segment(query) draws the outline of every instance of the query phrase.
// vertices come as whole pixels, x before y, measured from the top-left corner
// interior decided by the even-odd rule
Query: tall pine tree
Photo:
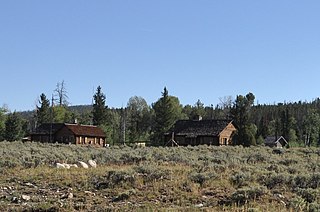
[[[43,92],[40,96],[40,98],[39,102],[40,106],[37,106],[36,116],[37,124],[38,125],[40,125],[44,123],[48,123],[51,122],[51,116],[50,101],[49,101],[44,93]]]
[[[235,144],[240,145],[248,146],[256,144],[254,128],[255,127],[251,126],[250,119],[250,110],[254,102],[255,97],[252,93],[248,93],[246,96],[238,95],[236,99],[233,107],[231,110],[231,114],[235,124],[237,128],[237,133],[234,138]]]
[[[5,130],[6,113],[7,111],[6,109],[2,107],[1,109],[0,107],[0,141],[4,140]]]
[[[105,105],[106,103],[106,97],[104,93],[102,93],[101,88],[101,86],[99,86],[98,85],[97,90],[93,97],[94,99],[93,109],[92,113],[93,117],[93,125],[102,125],[107,123],[107,106]]]
[[[162,96],[157,102],[153,104],[153,107],[155,115],[154,132],[153,139],[155,143],[155,145],[163,145],[165,144],[164,137],[164,133],[168,131],[174,124],[177,119],[181,118],[182,114],[182,107],[179,102],[179,100],[177,97],[169,96],[168,91],[166,87],[164,87],[164,91],[162,92]]]
[[[5,123],[5,140],[9,141],[13,141],[20,140],[22,137],[23,136],[22,131],[22,121],[20,117],[18,116],[16,112],[9,114]]]

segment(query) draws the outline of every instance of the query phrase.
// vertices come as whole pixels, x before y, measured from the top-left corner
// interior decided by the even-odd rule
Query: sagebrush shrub
[[[309,203],[311,203],[315,201],[319,196],[320,195],[320,191],[313,189],[310,188],[306,189],[297,189],[296,193],[300,196],[306,201]]]
[[[101,189],[111,188],[120,187],[130,187],[134,186],[135,180],[136,180],[135,176],[131,170],[126,170],[128,171],[108,171],[106,175],[103,177],[101,177],[97,178],[93,177],[92,181],[95,186],[95,188],[100,190]]]
[[[252,182],[252,178],[250,174],[251,173],[238,172],[236,174],[235,172],[232,176],[231,175],[229,179],[231,183],[235,186],[239,187],[246,186],[251,183],[252,183],[251,180]]]
[[[241,205],[247,203],[248,201],[257,199],[267,193],[267,189],[265,187],[261,187],[249,187],[241,188],[237,190],[233,193],[232,194],[230,198],[231,198],[231,203],[235,203]]]
[[[198,172],[191,172],[188,176],[188,177],[192,182],[200,184],[200,186],[203,186],[206,181],[216,179],[217,177],[216,173],[210,172],[196,173]]]

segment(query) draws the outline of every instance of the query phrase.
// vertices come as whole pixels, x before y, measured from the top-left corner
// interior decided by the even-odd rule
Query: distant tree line
[[[40,94],[38,103],[35,110],[31,113],[24,112],[20,113],[16,112],[10,112],[4,107],[0,108],[0,140],[9,140],[7,141],[19,140],[43,123],[57,122],[74,123],[100,126],[106,133],[109,144],[126,144],[136,142],[149,142],[153,145],[162,145],[165,143],[163,134],[169,130],[178,119],[193,119],[198,116],[202,116],[205,119],[231,119],[237,128],[237,132],[234,138],[234,143],[237,145],[249,146],[263,144],[264,140],[267,136],[282,136],[289,141],[289,146],[320,146],[320,98],[316,99],[310,102],[306,102],[282,103],[270,105],[254,104],[255,100],[254,94],[239,95],[233,100],[231,96],[220,98],[220,104],[206,106],[198,99],[194,105],[182,105],[177,97],[169,95],[168,89],[165,86],[158,100],[150,105],[146,101],[143,97],[135,96],[131,97],[125,107],[121,108],[108,108],[106,95],[102,90],[101,86],[98,86],[93,96],[93,105],[77,106],[69,106],[67,92],[65,82],[58,83],[52,97],[48,98],[44,93]]]

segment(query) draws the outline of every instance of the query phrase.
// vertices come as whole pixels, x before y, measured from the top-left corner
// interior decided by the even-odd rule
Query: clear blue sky
[[[303,1],[299,0],[222,0],[102,0],[98,1],[72,0],[45,1],[41,0],[1,0],[0,5],[0,106],[6,103],[11,110],[30,110],[35,108],[37,98],[43,93],[50,97],[58,82],[65,81],[70,103],[74,105],[91,103],[94,87],[101,85],[103,91],[107,96],[107,106],[112,107],[126,106],[129,98],[136,95],[144,97],[150,105],[161,96],[163,89],[166,85],[170,95],[178,96],[182,104],[193,104],[199,99],[206,105],[219,104],[219,97],[230,96],[234,97],[238,94],[254,93],[259,103],[267,103],[311,100],[319,96],[320,84],[320,0]]]

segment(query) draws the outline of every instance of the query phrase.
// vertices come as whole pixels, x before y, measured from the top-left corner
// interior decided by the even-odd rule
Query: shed
[[[288,143],[286,139],[282,136],[278,137],[274,136],[269,136],[265,138],[265,142],[264,142],[266,146],[273,147],[281,148],[286,146]]]

